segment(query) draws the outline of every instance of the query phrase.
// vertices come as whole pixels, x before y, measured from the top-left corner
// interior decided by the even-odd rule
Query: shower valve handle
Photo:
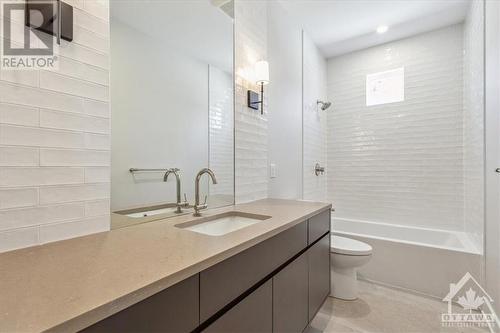
[[[325,168],[323,167],[318,163],[316,163],[315,168],[315,174],[316,176],[323,175],[325,171]]]

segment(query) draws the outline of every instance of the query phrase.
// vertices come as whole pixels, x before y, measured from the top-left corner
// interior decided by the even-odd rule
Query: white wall
[[[465,230],[472,235],[477,248],[482,250],[483,246],[484,212],[484,16],[484,3],[480,0],[473,0],[470,5],[464,25],[464,54],[463,79],[464,85],[463,89],[464,127],[463,137],[464,143],[464,198]]]
[[[0,251],[4,251],[102,231],[109,230],[109,182],[110,148],[108,95],[109,77],[109,18],[107,1],[67,1],[74,6],[74,40],[70,43],[63,40],[60,49],[60,69],[52,72],[41,70],[19,71],[0,71]],[[18,22],[17,27],[22,37],[23,22]]]
[[[255,91],[259,89],[254,82],[253,70],[255,62],[267,58],[267,1],[255,1],[235,0],[235,110],[235,202],[240,203],[268,197],[268,109],[266,104],[264,115],[247,107],[247,90],[251,89]]]
[[[337,217],[451,230],[464,230],[463,133],[462,77],[463,25],[456,25],[447,28],[333,58],[328,61],[328,94],[333,103],[333,110],[328,113],[328,200],[334,203]],[[393,69],[401,66],[405,67],[405,101],[396,103],[367,107],[365,103],[365,80],[367,74]]]
[[[194,179],[199,170],[208,166],[208,64],[183,53],[178,52],[174,45],[162,43],[114,19],[111,25],[111,52],[112,140],[112,174],[111,207],[112,211],[167,202],[176,202],[176,186],[175,177],[169,177],[167,183],[163,182],[163,172],[155,173],[139,173],[132,175],[128,170],[132,168],[180,168],[183,188],[182,192],[187,194],[188,201],[193,202],[194,192]]]
[[[268,12],[268,58],[270,69],[270,84],[264,88],[268,97],[269,119],[269,163],[276,165],[276,177],[269,180],[269,197],[275,198],[294,199],[302,198],[302,42],[301,29],[289,16],[279,3],[273,1],[269,3]]]
[[[328,109],[324,111],[319,108],[317,104],[317,100],[327,101],[327,77],[326,79],[327,68],[326,61],[316,46],[305,32],[303,34],[303,141],[303,177],[304,181],[303,188],[303,198],[307,200],[322,201],[326,201],[328,165],[327,158],[327,114],[335,111],[335,103]],[[316,162],[327,169],[323,175],[316,176],[314,171]]]

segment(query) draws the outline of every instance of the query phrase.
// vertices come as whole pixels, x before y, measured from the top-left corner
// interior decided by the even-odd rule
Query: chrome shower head
[[[321,105],[321,110],[325,110],[329,108],[331,106],[331,102],[326,102],[319,100],[317,102],[318,105]]]

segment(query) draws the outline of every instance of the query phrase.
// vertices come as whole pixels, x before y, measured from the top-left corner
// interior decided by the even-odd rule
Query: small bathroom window
[[[396,69],[387,71],[370,74],[366,75],[366,106],[370,106],[404,101],[404,66]]]

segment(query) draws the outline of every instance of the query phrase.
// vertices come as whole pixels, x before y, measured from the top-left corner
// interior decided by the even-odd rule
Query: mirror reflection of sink
[[[206,217],[196,220],[176,225],[175,227],[211,236],[221,236],[261,222],[271,218],[271,216],[246,213],[245,212],[232,211],[224,213]]]
[[[164,208],[162,209],[152,210],[141,212],[136,213],[126,214],[127,217],[138,218],[152,216],[160,214],[169,213],[174,213],[176,210],[176,208]]]
[[[122,215],[132,218],[141,218],[148,217],[161,214],[172,214],[176,213],[177,206],[174,204],[169,203],[169,204],[156,205],[156,206],[138,208],[118,211],[114,213]]]

